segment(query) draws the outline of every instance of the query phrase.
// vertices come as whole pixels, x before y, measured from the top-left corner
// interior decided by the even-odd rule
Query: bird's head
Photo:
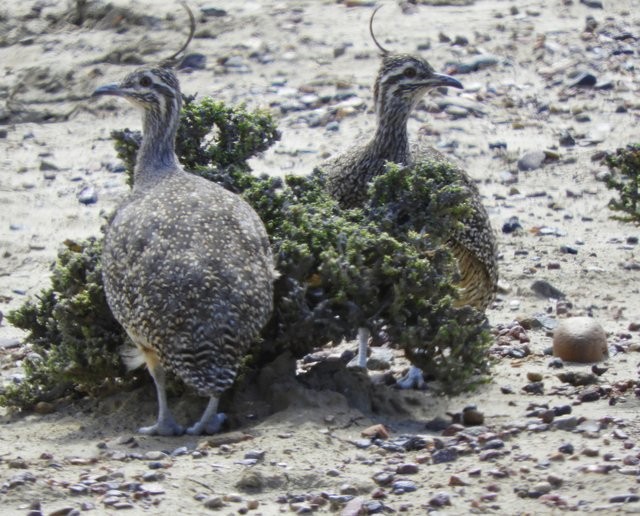
[[[92,97],[96,97],[108,95],[122,97],[147,112],[151,111],[160,113],[160,118],[165,119],[168,110],[174,112],[180,108],[181,98],[179,83],[177,77],[171,69],[160,66],[143,66],[130,73],[119,83],[112,83],[99,87],[93,92]]]
[[[374,87],[374,103],[384,105],[400,101],[405,102],[412,106],[430,89],[441,87],[463,88],[462,84],[456,79],[448,75],[436,73],[427,61],[419,57],[407,54],[386,54],[382,56],[382,61]]]

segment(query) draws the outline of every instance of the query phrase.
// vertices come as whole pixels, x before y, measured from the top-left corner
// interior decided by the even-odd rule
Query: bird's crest
[[[190,30],[189,35],[185,43],[173,54],[165,59],[161,60],[160,65],[163,68],[174,68],[178,61],[178,57],[185,51],[192,40],[195,32],[196,21],[192,11],[186,3],[187,2],[179,2],[184,8],[187,12],[190,22]]]
[[[388,55],[390,52],[381,45],[376,38],[374,34],[373,27],[373,21],[375,16],[377,12],[381,9],[382,5],[376,7],[371,15],[369,22],[369,31],[374,43],[380,50],[384,56]]]

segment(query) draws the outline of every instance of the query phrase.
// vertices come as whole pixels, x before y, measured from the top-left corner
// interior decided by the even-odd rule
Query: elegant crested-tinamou
[[[174,419],[167,405],[164,370],[170,370],[201,395],[209,398],[209,403],[200,420],[186,430],[190,434],[213,433],[220,429],[224,416],[217,413],[219,397],[233,382],[240,362],[269,318],[273,308],[273,282],[276,276],[268,237],[261,219],[244,200],[220,186],[183,170],[175,153],[175,140],[182,100],[178,80],[168,63],[153,66],[143,66],[130,73],[118,84],[105,85],[95,90],[94,96],[112,95],[125,98],[143,111],[143,138],[137,157],[132,194],[119,206],[106,232],[103,259],[103,279],[108,302],[116,318],[126,330],[155,381],[159,406],[157,423],[139,430],[144,434],[178,435],[184,430]]]

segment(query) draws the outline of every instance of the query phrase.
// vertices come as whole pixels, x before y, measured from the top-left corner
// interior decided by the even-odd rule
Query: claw
[[[151,426],[143,427],[139,428],[138,431],[140,434],[149,435],[174,436],[178,436],[184,434],[184,428],[171,419],[171,420],[158,421],[157,423]]]
[[[204,434],[209,435],[217,433],[221,430],[222,426],[227,419],[225,413],[216,413],[209,421],[203,422],[202,420],[187,429],[186,433],[190,435],[200,435]]]

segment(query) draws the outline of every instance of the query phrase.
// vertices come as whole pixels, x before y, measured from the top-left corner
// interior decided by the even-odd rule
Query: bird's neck
[[[409,142],[407,128],[408,119],[411,111],[411,106],[399,105],[391,109],[377,110],[377,125],[375,134],[371,142],[371,150],[376,153],[376,158],[386,161],[390,161],[396,163],[406,163],[409,158]]]
[[[143,139],[138,153],[134,175],[134,188],[143,188],[149,185],[154,184],[181,169],[175,151],[175,140],[177,128],[177,120],[160,120],[155,112],[147,111],[144,116],[143,123]]]

